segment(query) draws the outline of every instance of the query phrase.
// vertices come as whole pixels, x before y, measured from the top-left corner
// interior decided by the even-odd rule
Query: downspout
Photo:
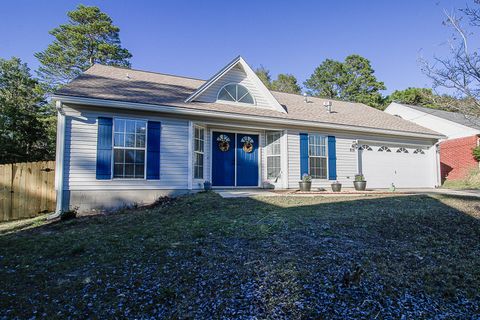
[[[438,142],[434,144],[435,159],[436,171],[436,183],[435,188],[440,188],[441,186],[441,174],[440,155],[440,142],[442,141],[438,141]]]
[[[47,218],[52,219],[59,217],[61,215],[63,208],[63,189],[64,173],[64,169],[63,162],[64,164],[65,141],[65,132],[66,128],[65,119],[65,113],[61,101],[56,101],[57,119],[56,155],[55,178],[56,202],[56,209],[54,213]]]

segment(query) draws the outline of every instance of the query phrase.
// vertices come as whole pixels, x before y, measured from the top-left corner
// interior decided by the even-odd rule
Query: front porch
[[[267,128],[244,124],[229,124],[194,122],[192,126],[192,169],[193,173],[192,180],[192,189],[203,189],[203,184],[206,180],[211,183],[213,189],[229,190],[234,189],[238,190],[253,189],[261,190],[267,184],[278,189],[288,189],[287,130],[271,127]]]

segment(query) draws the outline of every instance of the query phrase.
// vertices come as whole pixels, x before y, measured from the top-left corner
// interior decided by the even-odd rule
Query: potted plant
[[[332,183],[331,186],[333,192],[340,192],[341,190],[342,184],[338,181],[336,181]]]
[[[210,181],[205,181],[204,184],[204,190],[207,191],[208,191],[212,189],[212,185]]]
[[[357,174],[356,176],[355,174],[354,186],[356,191],[365,191],[366,187],[366,183],[367,183],[363,174]]]
[[[263,184],[263,188],[266,189],[275,189],[275,185],[273,184],[269,181],[264,181]]]
[[[300,191],[304,191],[307,192],[311,190],[311,185],[312,177],[306,173],[302,175],[302,180],[300,181],[299,182]]]

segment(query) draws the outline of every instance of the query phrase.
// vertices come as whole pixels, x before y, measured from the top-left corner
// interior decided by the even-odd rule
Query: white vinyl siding
[[[140,189],[188,189],[188,120],[183,120],[154,116],[150,113],[108,112],[104,110],[88,108],[83,109],[79,107],[74,109],[64,105],[66,114],[65,155],[64,166],[64,190],[117,190]],[[97,117],[118,117],[142,120],[146,119],[161,122],[160,161],[160,180],[130,179],[96,180]]]
[[[358,171],[358,150],[352,150],[352,144],[358,141],[359,145],[373,145],[370,141],[377,141],[376,146],[371,152],[380,154],[383,152],[378,152],[378,147],[384,145],[388,146],[392,149],[392,153],[396,151],[397,147],[392,147],[391,143],[402,144],[414,144],[425,145],[425,148],[433,143],[427,139],[402,138],[390,137],[381,135],[357,134],[332,131],[325,131],[317,132],[306,130],[300,130],[288,129],[288,161],[289,167],[288,178],[288,188],[298,188],[298,182],[300,179],[300,158],[299,154],[300,150],[299,143],[300,145],[299,133],[303,132],[311,134],[316,133],[326,136],[332,135],[336,137],[336,149],[337,179],[344,187],[349,188],[353,187],[354,176]],[[436,176],[435,171],[435,151],[429,151],[436,149],[433,147],[429,147],[428,154],[426,149],[424,153],[431,155],[429,160],[431,165],[430,167],[432,178]],[[326,180],[314,179],[312,182],[312,188],[324,188],[329,189],[332,181]],[[434,187],[435,183],[431,182],[429,187]],[[368,177],[367,179],[367,187],[368,185]]]
[[[250,93],[253,97],[255,101],[255,106],[251,107],[260,107],[271,108],[271,106],[260,90],[248,76],[245,72],[240,66],[236,66],[224,75],[209,88],[204,92],[196,98],[196,100],[206,102],[216,102],[218,94],[222,87],[228,84],[232,83],[236,83],[240,84],[246,88]],[[229,102],[222,101],[222,103],[227,103]]]
[[[187,189],[191,182],[194,189],[203,188],[199,180],[193,181],[193,165],[193,161],[189,163],[189,150],[193,151],[194,143],[189,144],[189,120],[161,116],[151,113],[120,111],[109,112],[104,109],[89,107],[71,107],[64,105],[66,120],[64,173],[64,189],[73,191],[90,190],[94,191],[98,190]],[[97,118],[104,117],[160,121],[161,125],[160,180],[129,179],[96,180]],[[300,178],[299,133],[304,132],[311,134],[317,133],[323,136],[332,135],[336,137],[337,173],[337,180],[343,184],[345,188],[353,187],[352,183],[354,176],[358,171],[358,151],[351,151],[352,143],[357,141],[361,144],[369,144],[377,146],[389,146],[395,153],[396,147],[391,143],[407,143],[424,145],[425,155],[414,154],[419,157],[428,157],[432,161],[432,173],[435,165],[435,148],[427,146],[433,142],[427,139],[403,139],[378,135],[358,134],[333,131],[318,131],[302,129],[284,129],[281,141],[282,171],[278,186],[297,189]],[[204,175],[203,180],[211,180],[211,130],[226,131],[242,131],[243,125],[248,127],[245,131],[260,134],[259,138],[262,146],[266,144],[265,130],[275,131],[279,128],[267,128],[250,124],[232,122],[230,127],[223,122],[217,125],[207,125],[196,119],[205,128],[204,137]],[[262,181],[267,179],[267,155],[266,148],[261,148],[259,155]],[[330,188],[330,180],[314,179],[313,187]],[[372,152],[379,153],[375,147]],[[371,140],[379,142],[374,145]]]

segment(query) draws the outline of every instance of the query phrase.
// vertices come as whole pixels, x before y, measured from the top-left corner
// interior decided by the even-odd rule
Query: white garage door
[[[367,181],[367,188],[389,188],[392,183],[398,188],[408,188],[431,187],[435,186],[435,169],[434,171],[435,164],[427,149],[396,146],[380,145],[361,145],[359,152],[360,167]]]

